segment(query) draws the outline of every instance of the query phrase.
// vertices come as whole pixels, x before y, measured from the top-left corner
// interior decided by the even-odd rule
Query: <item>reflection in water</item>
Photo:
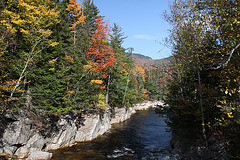
[[[148,110],[146,111],[140,111],[133,115],[132,115],[130,119],[122,123],[117,124],[113,125],[112,129],[103,135],[97,138],[90,142],[84,142],[79,144],[72,147],[57,150],[53,152],[53,160],[94,160],[117,159],[124,159],[128,160],[135,159],[140,159],[151,155],[156,151],[165,150],[169,148],[170,146],[171,132],[166,132],[167,124],[163,121],[167,118],[159,116],[155,114],[154,110]],[[161,154],[165,154],[162,151]]]

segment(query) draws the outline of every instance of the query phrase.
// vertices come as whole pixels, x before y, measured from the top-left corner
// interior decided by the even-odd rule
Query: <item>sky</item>
[[[171,55],[171,50],[162,43],[164,43],[164,39],[168,36],[169,32],[170,26],[164,19],[162,15],[163,11],[168,10],[168,0],[94,0],[94,4],[97,6],[100,11],[99,15],[105,16],[105,20],[109,21],[109,22],[112,27],[114,22],[121,27],[124,34],[127,37],[124,42],[123,45],[124,48],[130,48],[130,47],[134,48],[133,53],[139,53],[150,57],[154,59],[158,59],[165,58]],[[81,3],[81,0],[78,2]]]

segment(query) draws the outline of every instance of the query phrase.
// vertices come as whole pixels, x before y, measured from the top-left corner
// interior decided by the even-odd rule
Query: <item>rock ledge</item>
[[[51,159],[51,153],[41,152],[42,151],[47,151],[60,148],[74,145],[76,142],[89,141],[103,134],[110,129],[112,124],[122,122],[130,118],[132,114],[136,113],[136,110],[146,109],[150,107],[154,107],[162,102],[154,101],[146,101],[140,104],[136,104],[135,106],[128,109],[122,108],[115,108],[111,110],[107,110],[103,115],[96,114],[86,115],[82,115],[75,113],[70,113],[65,115],[61,117],[53,116],[46,119],[41,122],[37,122],[43,126],[39,127],[34,120],[29,119],[27,113],[21,110],[17,115],[15,113],[14,115],[10,114],[0,115],[2,127],[0,127],[0,153],[6,153],[10,155],[15,155],[19,158],[24,158],[28,157],[28,160],[41,159]],[[40,156],[47,156],[45,158],[41,158]],[[38,158],[35,157],[39,156]]]

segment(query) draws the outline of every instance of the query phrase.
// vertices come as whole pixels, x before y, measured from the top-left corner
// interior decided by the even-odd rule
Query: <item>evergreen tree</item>
[[[111,77],[109,80],[110,82],[109,90],[110,92],[109,94],[110,98],[111,106],[117,106],[119,107],[130,106],[134,101],[129,93],[130,92],[132,91],[133,87],[130,82],[133,81],[133,72],[134,64],[133,62],[131,53],[127,53],[125,48],[122,47],[122,43],[124,42],[125,37],[121,27],[114,23],[112,30],[113,33],[111,37],[111,45],[113,49],[113,50],[116,54],[116,61],[114,66],[111,72],[110,71]]]
[[[72,101],[74,102],[74,106],[79,109],[81,108],[85,108],[84,110],[90,107],[95,103],[96,99],[96,92],[98,91],[98,87],[90,83],[92,79],[95,79],[92,77],[96,77],[95,73],[92,72],[92,68],[88,66],[91,66],[86,58],[86,53],[89,51],[90,47],[89,43],[91,40],[91,35],[96,29],[96,24],[95,19],[96,19],[99,12],[98,8],[89,0],[83,2],[82,7],[82,12],[85,17],[86,17],[85,21],[86,22],[76,26],[76,35],[77,39],[76,42],[76,46],[77,48],[75,52],[77,59],[75,59],[76,62],[72,67],[71,81],[70,86],[74,92],[71,96]]]
[[[43,112],[47,114],[55,113],[59,114],[71,110],[72,106],[71,107],[72,102],[69,98],[72,92],[69,88],[71,69],[71,65],[73,65],[74,61],[71,57],[74,53],[72,48],[74,48],[73,44],[72,35],[69,28],[71,24],[69,18],[68,13],[66,10],[68,4],[65,0],[62,2],[54,1],[59,11],[59,18],[60,22],[51,27],[52,33],[52,38],[59,43],[56,47],[47,49],[46,51],[41,54],[41,60],[36,63],[36,67],[33,69],[33,73],[31,75],[31,84],[30,94],[32,101],[33,106],[35,106],[37,110],[41,110]]]

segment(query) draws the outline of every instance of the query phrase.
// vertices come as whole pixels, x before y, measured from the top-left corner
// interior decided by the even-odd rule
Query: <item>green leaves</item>
[[[128,94],[137,90],[134,80],[140,77],[135,77],[133,72],[134,68],[131,52],[127,52],[122,46],[125,37],[120,27],[114,23],[113,30],[102,21],[102,17],[98,15],[99,11],[91,0],[85,0],[82,8],[78,5],[76,0],[62,0],[64,1],[52,0],[47,1],[39,0],[8,0],[1,3],[0,24],[0,67],[1,71],[0,80],[0,105],[10,107],[28,107],[29,110],[36,110],[45,115],[54,114],[62,114],[74,110],[78,112],[91,108],[103,110],[110,104],[114,107],[128,107],[135,102],[138,97]],[[140,79],[146,76],[142,74]],[[143,87],[139,87],[144,91]]]

